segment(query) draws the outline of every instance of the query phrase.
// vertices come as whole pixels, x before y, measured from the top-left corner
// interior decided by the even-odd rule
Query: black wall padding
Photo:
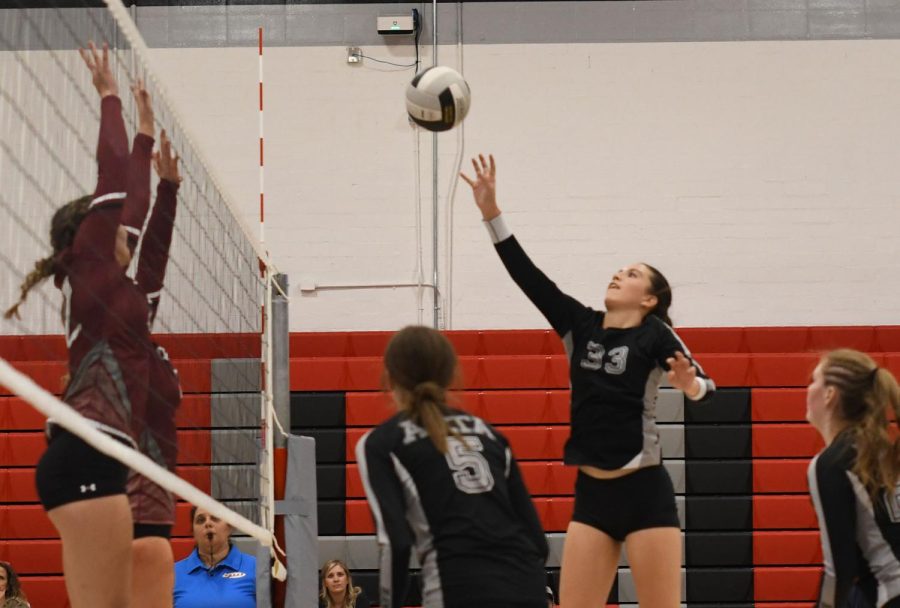
[[[716,393],[712,399],[708,402],[696,404],[685,398],[684,418],[686,423],[735,423],[751,421],[751,390],[747,388],[735,388],[733,389],[717,389]]]
[[[373,605],[377,605],[379,601],[378,580],[378,571],[355,571],[352,573],[354,585],[358,586],[364,589],[369,599]],[[409,588],[404,602],[404,606],[421,606],[421,585],[419,571],[412,571],[409,580]]]
[[[689,459],[725,459],[729,458],[742,459],[748,459],[752,457],[752,434],[750,425],[705,425],[685,425],[685,457]]]
[[[745,566],[749,567],[753,565],[753,545],[752,532],[697,532],[687,531],[685,545],[686,555],[686,566]]]
[[[331,500],[340,499],[342,500],[346,498],[346,470],[344,465],[340,464],[332,465],[318,465],[316,468],[316,477],[318,497],[319,500]]]
[[[319,496],[317,513],[318,515],[318,532],[319,536],[334,536],[346,534],[346,523],[345,500],[323,500]]]
[[[753,572],[752,568],[738,569],[710,568],[693,568],[687,570],[687,580],[686,599],[689,605],[694,602],[713,602],[720,606],[726,602],[753,602]]]
[[[291,426],[303,429],[330,427],[344,427],[346,420],[345,393],[340,392],[316,393],[299,392],[291,394],[290,401]]]
[[[735,497],[731,496],[688,496],[686,500],[686,526],[688,531],[701,530],[720,530],[724,531],[737,530],[751,530],[753,522],[752,497],[748,496]]]
[[[752,463],[749,459],[741,461],[689,461],[686,465],[686,494],[752,494]]]
[[[346,433],[345,429],[322,429],[308,430],[302,429],[292,426],[292,432],[296,434],[314,438],[316,443],[316,463],[342,463],[346,462]]]

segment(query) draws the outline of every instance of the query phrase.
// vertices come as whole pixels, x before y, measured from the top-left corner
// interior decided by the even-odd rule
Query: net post
[[[287,296],[289,284],[288,276],[282,273],[274,274],[271,297],[272,334],[270,338],[272,343],[272,359],[270,363],[272,370],[272,387],[274,412],[282,427],[285,431],[290,432],[291,425],[290,398],[290,347],[289,324],[289,300]],[[274,445],[275,449],[285,449],[287,444],[287,438],[279,432],[275,434]]]

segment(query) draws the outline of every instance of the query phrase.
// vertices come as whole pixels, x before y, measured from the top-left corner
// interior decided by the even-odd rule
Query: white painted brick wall
[[[620,266],[640,259],[661,268],[675,285],[674,319],[684,326],[895,324],[900,318],[899,244],[895,234],[900,221],[900,75],[900,41],[832,41],[662,44],[466,45],[465,72],[473,91],[473,110],[466,124],[466,152],[493,151],[498,157],[500,202],[513,229],[537,263],[569,293],[598,307],[609,275]],[[266,51],[266,155],[268,244],[281,270],[291,275],[292,330],[391,329],[418,319],[414,290],[329,291],[301,297],[301,278],[331,284],[411,281],[415,273],[414,138],[403,115],[402,92],[412,73],[380,71],[372,62],[350,68],[343,47],[271,48]],[[256,49],[159,49],[154,51],[194,127],[252,222],[256,220]],[[453,328],[543,327],[547,325],[506,276],[462,184],[455,205]],[[431,137],[421,137],[425,279],[431,278]],[[456,150],[456,135],[440,137],[440,196],[445,198]],[[403,47],[363,48],[374,56],[408,60]],[[442,63],[455,66],[455,47],[441,48]],[[424,320],[431,319],[430,301],[425,302]]]

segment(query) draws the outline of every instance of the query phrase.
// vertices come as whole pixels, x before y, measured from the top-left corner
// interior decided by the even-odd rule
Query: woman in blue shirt
[[[240,551],[230,543],[231,526],[203,510],[194,507],[191,512],[195,548],[188,557],[175,564],[174,608],[202,608],[213,606],[220,608],[256,608],[256,558]]]

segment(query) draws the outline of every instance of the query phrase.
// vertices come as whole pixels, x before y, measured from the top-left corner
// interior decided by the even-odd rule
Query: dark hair
[[[320,598],[325,604],[327,608],[355,608],[357,596],[361,593],[361,588],[353,585],[352,576],[351,572],[341,560],[333,559],[328,561],[322,566],[320,576],[321,581]],[[327,590],[325,583],[327,575],[335,566],[340,566],[344,571],[347,576],[347,587],[343,606],[338,607],[333,601]]]
[[[384,356],[384,365],[388,386],[399,393],[400,401],[399,406],[409,414],[411,420],[423,427],[439,452],[446,453],[449,428],[444,418],[448,389],[456,377],[457,369],[457,357],[449,340],[438,331],[424,326],[409,326],[394,334],[387,346]]]
[[[198,510],[198,508],[195,504],[191,507],[190,514],[190,522],[189,522],[192,528],[193,528],[195,517]],[[231,525],[226,522],[225,522],[229,527],[231,529]],[[209,514],[207,514],[211,517],[213,516]]]
[[[658,269],[648,264],[642,263],[650,271],[651,295],[656,296],[658,300],[656,306],[648,313],[659,318],[669,326],[673,324],[668,312],[672,302],[672,292],[669,283],[663,274]]]
[[[91,196],[84,196],[68,203],[59,208],[54,214],[51,221],[50,236],[51,245],[53,250],[52,254],[35,262],[33,270],[28,274],[20,287],[20,299],[4,313],[4,318],[19,317],[18,309],[26,299],[29,291],[47,278],[53,275],[55,270],[55,257],[74,242],[75,235],[82,221],[89,211],[91,200]]]
[[[854,471],[871,496],[875,498],[880,490],[892,491],[900,475],[900,444],[889,432],[887,414],[889,408],[900,419],[900,388],[895,378],[889,371],[879,367],[867,354],[851,349],[839,349],[825,354],[821,361],[824,383],[835,388],[840,397],[836,406],[838,418],[849,423],[857,453]]]
[[[6,591],[2,599],[19,599],[27,601],[27,597],[22,589],[18,576],[9,562],[0,561],[0,566],[6,571],[7,579],[7,586]]]

